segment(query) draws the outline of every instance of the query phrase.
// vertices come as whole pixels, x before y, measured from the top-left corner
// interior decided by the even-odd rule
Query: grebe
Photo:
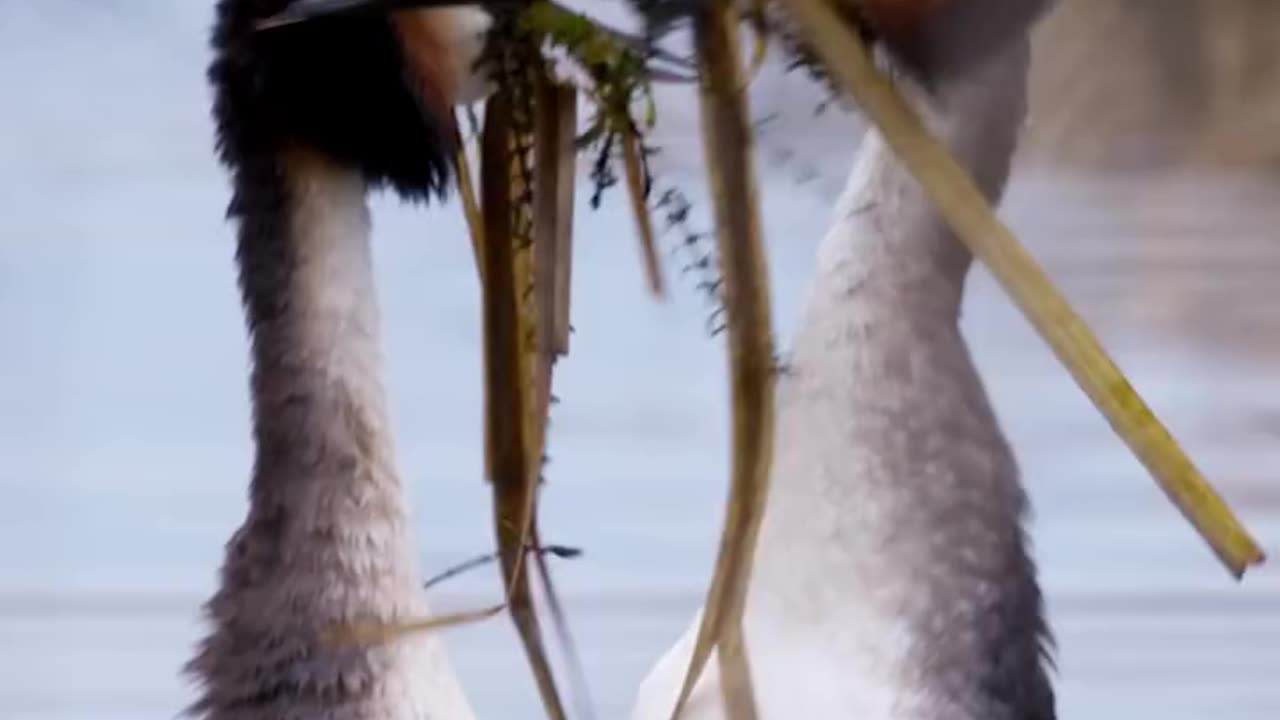
[[[220,586],[206,607],[212,629],[187,669],[203,687],[189,714],[203,720],[466,720],[474,716],[440,644],[430,635],[417,635],[379,646],[348,647],[330,642],[326,632],[335,625],[360,621],[388,623],[428,615],[406,500],[396,468],[382,374],[366,197],[369,188],[388,187],[407,199],[424,201],[442,192],[451,174],[453,105],[484,89],[470,74],[489,16],[473,8],[404,11],[389,17],[342,17],[256,32],[258,22],[283,10],[286,0],[222,0],[217,4],[211,71],[218,150],[234,181],[228,216],[236,223],[239,282],[252,348],[251,388],[255,450],[247,517],[227,545]]]
[[[785,372],[779,377],[773,486],[759,539],[744,620],[757,709],[764,720],[855,718],[862,720],[1053,720],[1056,704],[1048,672],[1051,638],[1023,525],[1028,505],[1017,468],[958,327],[964,283],[973,260],[874,128],[864,138],[831,227],[820,247],[815,278]],[[882,49],[911,104],[995,203],[1002,197],[1026,109],[1030,25],[1047,3],[928,0],[914,22],[926,24],[890,38]],[[642,682],[632,720],[669,720],[687,669],[700,617]],[[716,660],[707,665],[681,720],[725,719]],[[964,33],[988,19],[982,43]]]

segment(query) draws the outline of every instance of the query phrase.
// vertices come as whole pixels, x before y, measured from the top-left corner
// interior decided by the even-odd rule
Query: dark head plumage
[[[268,30],[257,30],[260,20],[278,14],[290,4],[290,0],[218,0],[212,39],[214,57],[208,74],[214,90],[213,111],[221,160],[238,173],[273,168],[282,152],[296,148],[320,153],[336,162],[360,170],[371,186],[388,186],[407,199],[424,200],[443,193],[450,177],[454,152],[451,119],[439,117],[421,95],[420,84],[411,76],[391,20],[386,15],[360,15],[325,18]]]

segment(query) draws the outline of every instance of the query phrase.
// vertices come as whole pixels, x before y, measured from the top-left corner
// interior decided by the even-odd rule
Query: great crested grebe
[[[217,5],[211,69],[218,150],[234,181],[229,215],[236,225],[240,287],[252,348],[251,388],[255,453],[247,517],[227,545],[220,586],[206,607],[212,629],[188,667],[203,689],[190,714],[204,720],[278,720],[289,718],[340,720],[461,720],[474,717],[442,648],[432,636],[414,636],[376,647],[352,647],[331,643],[325,633],[335,625],[354,622],[390,622],[428,615],[406,501],[396,469],[381,371],[378,319],[370,257],[370,219],[364,196],[370,188],[387,186],[409,200],[427,200],[445,188],[453,154],[452,107],[484,87],[470,75],[489,16],[473,8],[403,11],[390,16],[341,17],[256,32],[258,22],[283,10],[286,0],[221,0]]]
[[[874,129],[864,138],[832,225],[819,250],[816,274],[785,372],[779,379],[773,484],[759,539],[744,621],[757,709],[764,720],[851,718],[862,720],[1053,720],[1056,702],[1047,669],[1051,640],[1023,525],[1028,505],[1015,463],[958,327],[964,282],[973,260]],[[995,203],[1002,197],[1026,108],[1030,25],[1048,3],[1041,0],[926,0],[881,50],[911,104]],[[632,715],[633,720],[669,720],[685,674],[700,617],[643,681]],[[726,718],[715,661],[709,663],[681,716],[683,720]],[[887,0],[865,5],[894,9]]]

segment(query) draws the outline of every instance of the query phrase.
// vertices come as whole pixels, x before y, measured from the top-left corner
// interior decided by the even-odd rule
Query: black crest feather
[[[214,90],[213,111],[221,160],[239,173],[253,164],[276,163],[280,152],[289,148],[314,150],[341,164],[359,169],[372,186],[389,186],[406,198],[423,200],[443,192],[450,177],[454,147],[446,125],[427,108],[406,68],[394,29],[386,15],[362,14],[323,18],[269,30],[256,30],[259,22],[286,9],[290,0],[219,0],[212,37],[213,59],[208,74]]]

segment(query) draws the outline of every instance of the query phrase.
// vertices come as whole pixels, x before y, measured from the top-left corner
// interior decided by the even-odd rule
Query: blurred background
[[[1032,140],[1037,156],[1075,167],[1155,167],[1171,164],[1267,168],[1280,160],[1280,85],[1275,76],[1280,67],[1280,4],[1266,0],[1062,0],[1053,17],[1039,27]]]
[[[172,719],[194,696],[180,669],[200,632],[199,604],[211,593],[224,542],[243,517],[249,462],[246,350],[234,282],[225,175],[212,159],[204,72],[210,3],[145,0],[0,0],[0,514],[0,719],[9,720]],[[1133,381],[1275,556],[1280,545],[1280,292],[1280,3],[1264,0],[1067,0],[1039,30],[1033,108],[1023,161],[1002,212],[1088,319]],[[1262,720],[1280,712],[1280,568],[1262,568],[1238,585],[1229,579],[982,270],[970,282],[963,323],[1037,508],[1033,534],[1058,642],[1061,717]],[[709,576],[728,472],[723,348],[704,331],[708,308],[672,259],[670,299],[659,305],[646,296],[624,198],[612,195],[602,209],[579,216],[572,353],[558,371],[544,526],[547,541],[582,546],[585,557],[555,566],[601,718],[623,717],[642,673],[687,626]],[[488,494],[481,471],[479,298],[461,214],[453,204],[424,212],[374,200],[378,272],[401,469],[411,491],[423,559],[431,573],[490,549]],[[787,338],[799,310],[814,254],[857,138],[857,120],[837,112],[811,113],[821,93],[772,69],[752,93],[761,117],[762,182],[780,336]],[[535,718],[540,712],[509,622],[502,618],[448,633],[449,645],[483,718]],[[663,102],[664,177],[696,187],[695,119],[687,103]],[[477,570],[435,591],[437,610],[472,607],[499,599],[496,575]],[[614,0],[576,3],[625,22]]]

